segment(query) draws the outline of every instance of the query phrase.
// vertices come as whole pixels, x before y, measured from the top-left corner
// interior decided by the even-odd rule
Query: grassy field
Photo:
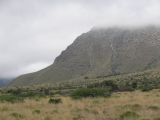
[[[49,98],[25,99],[25,101],[24,102],[14,103],[15,104],[11,103],[3,102],[5,103],[0,103],[0,120],[160,120],[160,90],[153,90],[149,92],[133,91],[135,92],[121,92],[112,94],[112,95],[113,96],[104,98],[105,97],[91,98],[85,98],[78,100],[71,99],[70,97],[59,97],[62,99],[62,103],[58,104],[49,104],[48,102]]]

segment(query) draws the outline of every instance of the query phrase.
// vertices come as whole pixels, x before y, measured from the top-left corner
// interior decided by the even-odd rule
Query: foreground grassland
[[[52,104],[48,103],[49,99],[48,97],[44,98],[27,99],[26,98],[24,102],[13,103],[3,102],[0,103],[0,120],[160,120],[160,90],[151,90],[153,91],[145,92],[138,91],[130,92],[120,92],[112,94],[111,97],[86,98],[75,100],[69,97],[59,97],[62,99],[62,103],[56,104]]]

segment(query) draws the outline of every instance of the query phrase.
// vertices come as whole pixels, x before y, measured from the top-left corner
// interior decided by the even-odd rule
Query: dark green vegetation
[[[40,114],[41,111],[37,109],[35,109],[35,111],[34,109],[32,113],[35,114]]]
[[[120,120],[135,120],[139,118],[140,117],[136,112],[128,111],[124,113],[120,116]]]
[[[75,99],[79,99],[85,97],[83,98],[88,97],[106,97],[111,95],[111,94],[110,90],[102,88],[80,88],[82,89],[78,89],[74,91],[71,95],[71,97]]]
[[[50,104],[57,104],[62,103],[62,100],[59,98],[50,98],[49,101]]]
[[[22,117],[24,116],[16,112],[12,113],[11,116],[12,116],[17,120],[24,118]]]
[[[0,102],[8,102],[12,103],[23,102],[24,100],[24,98],[19,96],[11,95],[5,94],[7,95],[1,95],[0,98]]]
[[[12,88],[10,89],[2,89],[0,95],[0,102],[9,102],[11,103],[24,102],[24,101],[27,97],[29,99],[33,99],[37,100],[42,97],[44,97],[48,95],[47,93],[38,91],[38,89],[36,90],[32,90],[21,88]]]
[[[112,28],[104,29],[106,28],[93,29],[90,31],[79,36],[66,50],[61,53],[61,55],[56,58],[53,64],[46,68],[37,72],[21,76],[11,82],[10,86],[23,86],[41,84],[47,84],[66,81],[67,82],[70,80],[74,81],[78,81],[85,80],[86,82],[92,78],[103,79],[104,75],[106,77],[110,76],[126,74],[131,73],[135,73],[142,72],[147,70],[156,69],[160,67],[160,48],[159,44],[160,32],[160,27],[148,26],[149,27],[129,28]],[[121,83],[129,84],[129,87],[140,87],[133,83],[135,85],[130,85],[130,82],[126,82],[121,80],[119,81],[122,86],[118,86],[122,90],[124,85]],[[145,78],[140,78],[141,80],[145,80]],[[142,89],[144,88],[138,83]],[[150,89],[150,85],[146,90]],[[126,89],[133,89],[131,88],[125,88]],[[154,76],[151,77],[154,78]]]

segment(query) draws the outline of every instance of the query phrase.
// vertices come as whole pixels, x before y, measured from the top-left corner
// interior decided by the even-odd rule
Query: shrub
[[[57,104],[62,103],[62,100],[59,98],[50,98],[48,102],[51,104]]]
[[[121,115],[120,116],[120,120],[135,120],[139,118],[140,117],[136,112],[128,111],[126,112]]]
[[[35,109],[35,111],[34,109],[32,113],[35,114],[40,114],[41,111],[37,109]]]
[[[146,83],[145,83],[139,87],[141,91],[146,92],[152,90],[154,88],[152,86]]]
[[[105,81],[101,83],[104,84],[105,87],[110,87],[112,91],[114,91],[118,90],[118,86],[113,82],[115,81],[107,80],[109,81]]]
[[[153,120],[160,120],[159,116],[158,118],[154,118]]]
[[[24,91],[17,95],[18,96],[26,98],[31,98],[44,97],[46,95],[42,92],[37,91],[39,90],[32,91],[28,90],[29,91]]]
[[[89,79],[89,77],[87,76],[85,76],[84,79]]]
[[[56,109],[52,111],[51,114],[58,113],[58,110]]]
[[[50,116],[47,116],[43,119],[46,120],[52,120]]]
[[[104,88],[108,89],[112,91],[117,91],[118,90],[118,86],[113,82],[115,81],[108,80],[106,81],[104,81],[100,83],[94,83],[87,86],[89,88]]]
[[[14,89],[9,89],[7,92],[14,95],[20,95],[22,93],[22,89],[18,88]]]
[[[39,97],[43,97],[47,94],[48,90],[47,88],[45,89],[43,90],[45,91],[40,91],[37,89],[34,90],[28,89],[27,90],[22,88],[14,88],[16,89],[11,89],[7,90],[7,93],[14,96],[17,96],[25,98],[32,98]]]
[[[118,87],[118,91],[133,91],[137,88],[134,87],[136,87],[136,83],[134,82],[133,84],[132,81],[124,80],[120,81],[119,80]]]
[[[22,118],[24,118],[24,116],[18,113],[15,112],[10,115],[12,116],[18,120]]]
[[[13,95],[1,95],[0,98],[0,102],[9,102],[13,103],[20,102],[24,102],[24,98]]]
[[[155,111],[160,109],[158,106],[149,106],[148,109],[152,110],[156,110]]]
[[[138,104],[127,104],[121,107],[124,109],[130,109],[134,111],[137,111],[142,109],[142,106]]]
[[[111,94],[111,93],[108,89],[100,88],[80,88],[82,89],[78,89],[74,91],[71,95],[72,98],[77,99],[85,97],[96,97],[101,96],[105,97],[106,96],[110,96]]]

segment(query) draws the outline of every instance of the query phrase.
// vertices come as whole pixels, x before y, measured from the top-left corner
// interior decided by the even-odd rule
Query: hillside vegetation
[[[78,80],[70,80],[66,82],[58,82],[54,84],[46,84],[27,86],[11,87],[7,87],[1,90],[2,93],[5,94],[9,94],[18,96],[23,98],[35,96],[50,96],[58,94],[65,96],[69,96],[70,95],[75,91],[81,89],[82,89],[83,92],[87,92],[86,94],[91,96],[95,96],[93,95],[96,94],[100,91],[104,92],[99,94],[109,94],[114,92],[129,91],[141,90],[142,91],[149,91],[153,89],[160,89],[160,71],[159,69],[155,69],[153,70],[149,70],[142,72],[135,73],[125,74],[110,76],[99,76],[92,78],[85,76],[85,77]],[[92,94],[90,93],[94,91],[97,92]],[[81,94],[81,91],[78,92],[76,92]],[[88,91],[84,90],[87,89],[88,89]],[[96,89],[98,90],[93,90]]]
[[[160,71],[159,69],[155,69],[153,70],[149,70],[142,72],[138,72],[127,74],[116,75],[110,76],[98,76],[93,78],[85,77],[78,80],[72,80],[65,82],[61,82],[57,83],[57,87],[66,88],[79,88],[88,87],[92,88],[97,87],[112,88],[112,90],[117,91],[126,91],[138,89],[143,89],[143,87],[154,88],[152,89],[159,88],[160,86]]]

